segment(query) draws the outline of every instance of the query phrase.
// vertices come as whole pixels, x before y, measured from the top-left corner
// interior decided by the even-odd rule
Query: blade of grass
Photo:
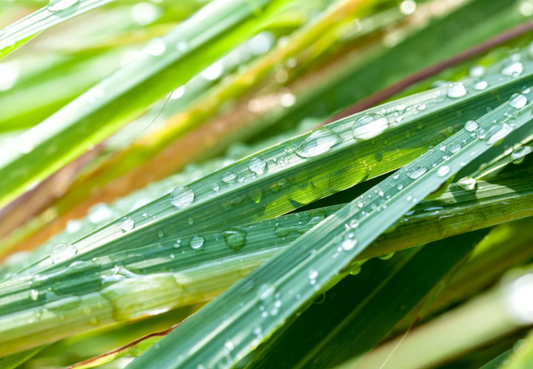
[[[39,124],[23,134],[15,144],[0,148],[0,174],[4,179],[0,186],[0,206],[24,191],[27,186],[36,181],[45,178],[65,164],[85,151],[88,145],[94,145],[145,110],[175,88],[181,85],[220,56],[258,31],[272,13],[281,8],[288,0],[258,0],[252,4],[243,0],[235,0],[228,2],[215,2],[207,5],[162,38],[154,41],[141,56],[106,79]],[[215,25],[206,32],[205,24]]]
[[[464,129],[442,143],[447,152],[443,155],[442,150],[431,150],[373,188],[352,203],[344,207],[297,240],[288,248],[269,260],[208,305],[161,341],[158,350],[151,349],[127,367],[132,369],[145,367],[149,363],[163,369],[191,365],[215,366],[220,363],[231,365],[250,352],[255,345],[254,325],[261,325],[264,336],[269,336],[318,291],[328,283],[375,239],[414,205],[442,185],[464,165],[487,150],[510,132],[509,117],[503,118],[505,112],[512,117],[516,128],[530,124],[529,105],[525,105],[518,109],[514,98],[478,120],[477,125],[483,129],[491,130],[484,141],[472,136],[468,130]],[[176,358],[176,352],[181,353],[181,357]],[[494,117],[498,123],[493,126]],[[261,313],[261,305],[266,313]],[[456,91],[448,90],[449,95]]]

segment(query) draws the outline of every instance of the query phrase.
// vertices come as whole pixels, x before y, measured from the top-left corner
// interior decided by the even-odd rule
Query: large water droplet
[[[421,166],[414,168],[407,173],[408,177],[414,180],[418,179],[419,178],[427,172],[427,168],[422,166]]]
[[[457,185],[461,188],[469,191],[475,189],[477,183],[475,179],[470,177],[464,177],[457,182]]]
[[[504,64],[501,71],[501,75],[508,76],[517,77],[524,71],[522,63],[518,61],[509,60],[504,63]]]
[[[155,38],[149,42],[146,49],[149,54],[154,56],[158,56],[164,53],[166,49],[166,44],[164,40],[160,38]]]
[[[78,3],[78,0],[51,0],[48,5],[47,9],[52,12],[60,11],[71,7]]]
[[[525,155],[530,154],[532,150],[530,146],[523,146],[514,150],[511,155],[513,159],[514,160],[518,160],[522,159]]]
[[[383,116],[376,114],[371,114],[358,118],[354,123],[352,127],[352,134],[355,139],[362,139],[366,140],[374,137],[382,133],[389,127],[389,123],[387,118]]]
[[[490,128],[487,134],[487,139],[486,143],[489,145],[492,145],[496,143],[505,137],[512,131],[512,127],[508,124],[504,123],[505,124],[499,124],[494,126]]]
[[[450,167],[446,165],[440,167],[437,172],[437,176],[439,177],[443,177],[447,175],[450,171]]]
[[[238,250],[242,248],[246,242],[246,237],[247,233],[243,230],[239,229],[230,229],[232,230],[225,231],[224,234],[224,238],[227,246],[230,248],[234,250]]]
[[[59,244],[54,247],[50,256],[53,262],[55,263],[72,258],[74,256],[77,254],[77,248],[70,244],[60,243],[62,244]]]
[[[129,217],[125,217],[121,220],[120,225],[123,232],[127,232],[131,231],[134,227],[135,226],[135,222]]]
[[[461,144],[456,142],[454,142],[450,144],[450,153],[454,154],[461,150]]]
[[[468,93],[463,83],[459,82],[453,82],[448,85],[447,92],[446,92],[448,97],[453,98],[459,98],[464,96]]]
[[[179,209],[184,209],[191,205],[194,200],[195,195],[193,191],[187,186],[178,187],[173,190],[170,194],[170,198],[171,204]]]
[[[527,104],[527,97],[524,95],[520,93],[516,93],[512,95],[510,100],[509,102],[510,106],[515,107],[513,108],[519,109],[523,107]]]
[[[345,236],[343,241],[341,245],[342,249],[346,251],[352,250],[356,245],[358,241],[355,237],[355,234],[352,232],[347,232]]]
[[[228,183],[229,183],[235,180],[236,176],[236,174],[230,171],[228,171],[223,174],[222,178],[221,178],[223,182]]]
[[[250,160],[249,167],[250,171],[251,171],[256,174],[259,175],[263,174],[266,166],[266,164],[264,160],[258,157],[257,157]]]
[[[469,120],[465,125],[464,127],[468,132],[472,132],[476,130],[478,127],[478,126],[477,122],[473,120]]]
[[[198,249],[202,247],[205,241],[203,237],[199,236],[194,236],[190,241],[190,245],[192,249]]]
[[[483,78],[476,78],[473,82],[473,87],[474,89],[479,91],[481,90],[485,90],[488,86],[488,81]]]
[[[314,132],[301,143],[296,150],[296,154],[301,157],[304,158],[314,157],[322,154],[330,150],[330,148],[342,142],[342,138],[336,133],[327,128],[322,128]]]

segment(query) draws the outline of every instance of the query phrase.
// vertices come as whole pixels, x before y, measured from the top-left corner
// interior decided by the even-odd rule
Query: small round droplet
[[[515,160],[519,160],[521,159],[528,154],[531,153],[532,150],[530,146],[523,146],[514,150],[511,155],[514,161]]]
[[[517,109],[523,108],[527,103],[527,97],[524,95],[520,93],[516,93],[512,95],[510,101],[509,100],[509,105]]]
[[[369,114],[359,118],[355,121],[352,127],[352,134],[355,139],[361,139],[366,140],[374,137],[382,133],[389,127],[389,123],[387,118],[383,116],[376,114]]]
[[[487,134],[487,130],[483,128],[479,128],[476,133],[477,138],[479,139],[483,139],[485,138]]]
[[[37,301],[37,300],[39,296],[39,292],[36,290],[32,289],[30,292],[30,297],[32,301]]]
[[[474,89],[479,91],[484,90],[488,87],[488,83],[486,79],[482,78],[476,78],[473,82],[473,87]]]
[[[194,219],[191,217],[189,217],[188,220],[188,224],[191,225],[194,223]]]
[[[121,221],[120,225],[123,232],[128,232],[132,230],[135,226],[135,222],[129,217],[124,217]]]
[[[352,250],[356,245],[358,241],[357,240],[355,237],[355,234],[352,232],[348,232],[345,236],[343,241],[341,245],[342,249],[346,251]]]
[[[449,150],[450,148],[450,153],[454,154],[461,150],[461,144],[456,142],[454,142],[450,145]]]
[[[300,144],[296,150],[297,155],[303,158],[308,158],[317,156],[322,154],[330,150],[334,146],[342,142],[342,138],[336,133],[327,128],[321,128],[314,132],[309,136]]]
[[[427,172],[427,168],[422,166],[418,166],[420,167],[417,167],[407,173],[408,177],[414,180],[418,179],[419,178]]]
[[[465,125],[465,127],[464,127],[466,131],[471,132],[475,131],[478,127],[478,126],[477,122],[473,120],[469,120]]]
[[[60,243],[62,244],[59,244],[54,247],[50,256],[54,263],[65,260],[71,258],[77,254],[77,248],[70,244]]]
[[[232,230],[225,231],[224,234],[224,238],[227,246],[232,249],[234,250],[238,250],[242,248],[246,242],[246,235],[247,235],[246,231],[245,231],[241,229],[230,229]]]
[[[236,174],[230,171],[226,172],[225,172],[222,177],[222,181],[226,183],[229,183],[235,180],[236,176]]]
[[[319,274],[319,272],[317,270],[311,269],[308,274],[308,278],[311,280],[316,280]]]
[[[523,71],[524,69],[522,63],[519,61],[509,60],[504,63],[504,64],[501,71],[501,74],[505,76],[512,77],[516,77],[520,75]]]
[[[256,174],[259,175],[263,174],[266,167],[266,162],[261,158],[257,157],[250,160],[249,167],[250,171],[251,171]]]
[[[78,0],[51,0],[47,6],[47,10],[51,11],[49,12],[54,12],[64,10],[69,8],[73,6],[77,3],[78,3]]]
[[[156,38],[156,39],[151,40],[148,44],[146,49],[149,54],[154,56],[158,56],[161,55],[165,52],[166,48],[166,44],[164,40],[160,38]]]
[[[187,186],[178,187],[173,190],[170,194],[170,198],[171,204],[179,209],[184,209],[191,205],[194,200],[195,195],[193,191]]]
[[[203,237],[199,236],[195,236],[191,239],[190,244],[191,248],[196,250],[197,249],[201,248],[203,246],[204,242],[205,241]]]
[[[459,98],[464,96],[468,93],[463,83],[459,82],[453,82],[448,85],[447,91],[446,93],[448,97],[453,98]]]
[[[447,175],[450,171],[450,167],[446,165],[440,167],[437,172],[437,176],[439,177],[443,177]]]
[[[457,185],[461,188],[468,191],[475,189],[477,183],[475,179],[470,177],[464,177],[457,182]]]

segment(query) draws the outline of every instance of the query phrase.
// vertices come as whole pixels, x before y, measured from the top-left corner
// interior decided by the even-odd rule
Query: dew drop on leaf
[[[246,242],[246,235],[247,235],[246,231],[239,229],[230,229],[232,230],[225,231],[224,234],[224,238],[227,246],[232,249],[234,250],[238,250],[242,248]]]
[[[516,93],[512,95],[510,100],[509,102],[510,106],[511,106],[517,109],[523,108],[527,103],[527,97],[524,95],[520,93]]]
[[[178,187],[173,190],[170,194],[170,198],[171,204],[179,209],[184,209],[191,205],[194,200],[195,195],[193,191],[187,186]]]
[[[427,168],[422,166],[420,166],[416,168],[407,173],[408,177],[414,180],[419,178],[427,172]]]
[[[517,77],[524,71],[522,63],[518,61],[509,60],[504,63],[501,72],[502,75],[511,77]]]
[[[469,120],[465,125],[464,127],[466,131],[471,132],[475,131],[478,127],[478,126],[477,122],[473,120]]]
[[[355,234],[352,232],[348,232],[345,236],[343,241],[341,245],[342,249],[346,251],[352,250],[356,245],[358,241],[357,240],[355,237]]]
[[[202,247],[205,241],[203,237],[199,236],[194,236],[190,241],[190,245],[192,249],[198,249]]]
[[[146,49],[149,54],[153,56],[157,56],[161,55],[165,52],[166,48],[166,45],[164,40],[160,38],[155,38],[149,42]]]
[[[78,3],[78,0],[51,0],[47,6],[47,9],[52,12],[54,12],[64,10],[69,8],[73,6],[77,3]]]
[[[303,158],[308,158],[317,156],[322,154],[330,150],[334,146],[342,142],[342,138],[336,133],[327,128],[321,128],[314,132],[309,136],[300,144],[296,150],[297,155]]]
[[[228,183],[232,182],[236,178],[236,174],[232,172],[228,171],[223,174],[222,179],[223,182]]]
[[[473,86],[474,90],[479,90],[477,91],[485,90],[488,86],[488,81],[483,78],[476,78],[473,82]]]
[[[39,296],[39,292],[36,290],[32,289],[30,292],[30,297],[32,301],[37,301],[37,300]]]
[[[513,160],[518,160],[522,159],[525,155],[530,154],[532,150],[530,146],[523,146],[514,150],[511,155]]]
[[[504,124],[499,124],[494,126],[490,128],[487,134],[487,139],[486,143],[489,145],[492,145],[496,143],[507,136],[512,130],[512,128],[509,124],[503,123]]]
[[[448,97],[453,98],[459,98],[464,96],[468,93],[463,83],[459,82],[453,82],[448,85],[447,91],[446,93]]]
[[[371,114],[358,118],[354,123],[352,127],[352,134],[355,139],[361,139],[366,140],[374,137],[382,133],[389,127],[389,123],[387,118],[383,116],[376,114]]]
[[[474,178],[468,177],[464,177],[457,182],[457,185],[461,188],[468,191],[474,190],[477,184],[476,180]]]
[[[124,217],[121,221],[120,225],[123,232],[127,232],[131,231],[135,227],[135,223],[134,220],[129,217]]]
[[[454,154],[461,150],[461,145],[459,143],[455,142],[453,142],[450,146],[450,153]]]
[[[266,164],[264,160],[258,157],[257,157],[250,160],[249,167],[250,171],[251,171],[256,174],[259,175],[263,174],[266,166]]]
[[[450,167],[446,165],[440,167],[437,172],[437,176],[439,177],[443,177],[447,175],[450,171]]]
[[[50,256],[54,263],[65,260],[71,258],[77,254],[77,248],[70,244],[69,244],[62,243],[57,245],[52,249],[52,254],[51,252]]]

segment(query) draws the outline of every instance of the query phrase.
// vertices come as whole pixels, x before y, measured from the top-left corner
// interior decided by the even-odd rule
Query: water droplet
[[[284,93],[280,98],[280,104],[284,107],[288,107],[292,106],[296,102],[296,98],[293,94],[289,93]]]
[[[176,240],[176,241],[173,246],[175,247],[173,248],[179,248],[181,245],[181,240],[180,239]]]
[[[415,168],[414,168],[410,171],[407,173],[408,177],[414,180],[418,179],[419,178],[427,172],[427,168],[422,166],[420,166]]]
[[[341,245],[342,249],[346,251],[352,250],[356,245],[358,241],[357,240],[355,237],[355,234],[352,232],[348,232],[345,236],[343,241]]]
[[[511,77],[517,77],[524,71],[522,63],[518,61],[509,60],[504,63],[501,72],[502,75]]]
[[[154,56],[158,56],[162,54],[166,51],[166,46],[165,41],[161,38],[155,38],[149,42],[146,49],[149,54]]]
[[[446,93],[448,97],[453,98],[459,98],[464,96],[468,93],[463,83],[459,82],[453,82],[448,85],[447,91]]]
[[[247,233],[243,230],[239,229],[230,229],[232,230],[225,231],[224,234],[224,238],[227,246],[230,248],[234,250],[238,250],[242,248],[246,242],[246,237]]]
[[[355,219],[352,219],[349,224],[350,228],[354,229],[358,227],[359,225],[359,221]]]
[[[69,8],[73,6],[77,3],[78,3],[78,0],[51,0],[47,6],[47,9],[52,12],[54,12],[64,10]]]
[[[54,247],[50,256],[54,263],[69,259],[76,255],[78,250],[77,249],[77,248],[70,244],[60,243],[62,244],[59,244]]]
[[[37,300],[39,296],[39,292],[36,290],[32,289],[30,292],[30,297],[32,301],[37,301]]]
[[[477,132],[476,133],[477,138],[479,139],[483,139],[485,138],[487,134],[487,130],[483,128],[479,128]]]
[[[450,167],[446,165],[441,167],[440,167],[437,172],[437,176],[439,177],[443,177],[447,175],[450,171]]]
[[[257,157],[250,160],[249,167],[250,171],[251,171],[256,174],[259,175],[263,174],[266,166],[266,162],[262,159],[258,157]]]
[[[511,155],[513,159],[514,160],[518,160],[522,159],[525,155],[530,154],[532,150],[530,146],[523,146],[514,150]]]
[[[300,144],[296,150],[297,155],[303,158],[308,158],[317,156],[322,154],[330,150],[330,148],[342,142],[342,138],[336,133],[327,128],[322,128],[312,133],[310,136],[309,136]]]
[[[401,184],[398,184],[396,187],[398,191],[400,191],[405,187]]]
[[[456,142],[454,142],[450,144],[450,153],[454,154],[461,150],[461,144]]]
[[[468,132],[472,132],[476,130],[478,127],[478,126],[477,122],[473,120],[469,120],[465,125],[464,127]]]
[[[232,341],[227,341],[224,346],[229,350],[232,351],[234,349],[234,345]]]
[[[408,15],[409,15],[415,12],[417,5],[415,1],[413,0],[404,0],[400,5],[400,10],[403,14]]]
[[[230,171],[226,172],[225,172],[222,177],[222,181],[226,183],[229,183],[235,180],[236,176],[236,174]]]
[[[194,200],[195,195],[193,191],[187,186],[178,187],[173,190],[170,194],[170,198],[171,204],[179,209],[184,209],[191,205]]]
[[[124,217],[121,221],[120,225],[123,232],[128,232],[132,230],[135,226],[135,222],[129,217]]]
[[[201,76],[205,79],[210,81],[218,79],[223,73],[224,69],[223,65],[221,61],[217,61],[211,65],[201,72]]]
[[[389,123],[387,118],[383,116],[376,114],[371,114],[358,118],[354,123],[352,127],[352,134],[355,139],[361,139],[366,140],[374,137],[382,133],[389,127]]]
[[[189,217],[188,220],[188,224],[191,225],[194,223],[194,219],[191,217]]]
[[[482,66],[475,66],[469,69],[469,75],[474,78],[479,78],[484,76],[486,71],[484,67]]]
[[[473,190],[474,190],[477,184],[476,180],[474,178],[468,177],[464,177],[457,182],[457,185],[461,188],[468,191]]]
[[[524,95],[520,93],[516,93],[512,95],[510,100],[509,102],[510,106],[511,106],[517,109],[523,108],[527,103],[527,97]]]
[[[488,81],[483,78],[476,78],[473,82],[473,87],[474,89],[479,91],[481,90],[485,90],[488,86]]]
[[[176,45],[176,49],[181,52],[187,51],[188,47],[187,43],[183,41],[179,41]]]
[[[487,139],[486,143],[489,145],[492,145],[496,143],[505,137],[512,131],[512,127],[508,124],[504,123],[505,124],[499,124],[494,126],[490,128],[487,134]]]
[[[317,270],[311,269],[308,274],[308,278],[311,280],[316,280],[319,274],[319,272]]]
[[[204,242],[205,241],[203,237],[199,236],[195,236],[191,239],[190,244],[191,248],[196,250],[197,249],[201,248],[203,246]]]

